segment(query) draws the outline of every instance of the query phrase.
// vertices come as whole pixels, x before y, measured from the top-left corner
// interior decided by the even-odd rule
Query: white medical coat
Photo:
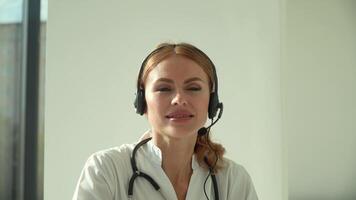
[[[128,185],[130,178],[133,174],[130,162],[130,158],[135,144],[131,144],[105,150],[95,153],[88,159],[83,169],[77,184],[73,198],[73,200],[124,200],[128,199]],[[156,191],[152,185],[145,179],[141,177],[135,179],[132,199],[139,200],[178,200],[173,186],[161,166],[162,156],[160,149],[150,141],[139,148],[136,154],[136,162],[139,170],[151,176],[160,186],[160,191]],[[245,169],[241,166],[232,161],[225,158],[225,165],[223,169],[219,170],[216,176],[219,192],[219,196],[221,200],[258,200],[253,184],[249,175]],[[200,166],[193,155],[192,164],[193,171],[186,196],[186,200],[206,200],[203,188],[205,180],[209,172]],[[210,200],[214,200],[214,191],[212,182],[210,176],[205,187]]]

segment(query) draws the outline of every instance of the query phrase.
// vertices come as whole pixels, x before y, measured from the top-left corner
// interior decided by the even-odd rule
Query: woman
[[[175,44],[163,43],[147,56],[141,67],[137,82],[137,93],[135,104],[137,113],[144,114],[147,118],[151,127],[150,131],[146,132],[138,144],[127,145],[98,152],[89,158],[82,172],[72,200],[97,200],[140,199],[144,200],[151,199],[157,200],[162,199],[177,200],[190,199],[194,200],[207,199],[256,200],[257,196],[250,177],[243,167],[223,157],[225,151],[222,145],[212,142],[209,137],[210,128],[222,115],[222,105],[218,98],[218,82],[214,65],[205,53],[190,44],[184,43]],[[212,122],[209,127],[203,128],[208,116]],[[213,121],[218,112],[217,120]]]

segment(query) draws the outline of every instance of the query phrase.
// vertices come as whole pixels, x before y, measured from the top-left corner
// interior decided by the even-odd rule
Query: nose
[[[178,91],[179,92],[176,92],[172,100],[172,105],[187,105],[187,99],[183,93]]]

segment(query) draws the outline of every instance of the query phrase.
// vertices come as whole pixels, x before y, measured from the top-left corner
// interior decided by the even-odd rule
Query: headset
[[[146,107],[145,93],[144,89],[141,85],[141,81],[143,73],[143,71],[146,65],[148,60],[155,54],[157,53],[164,48],[165,48],[169,45],[165,45],[157,48],[148,55],[144,60],[141,65],[137,80],[137,88],[136,97],[134,103],[134,105],[136,109],[136,113],[142,115],[144,114]],[[219,109],[222,109],[222,103],[219,102],[218,93],[218,80],[216,71],[215,66],[208,56],[202,51],[196,47],[193,46],[191,47],[208,60],[212,67],[213,74],[214,78],[214,87],[213,85],[214,90],[210,94],[208,112],[208,118],[213,119],[216,115]]]
[[[188,45],[201,55],[208,60],[212,68],[214,79],[213,91],[210,93],[208,111],[208,116],[212,123],[207,128],[203,127],[198,130],[198,135],[201,136],[209,134],[211,126],[212,126],[220,119],[223,112],[223,104],[219,101],[218,94],[218,80],[216,71],[215,66],[209,57],[202,51],[194,46]],[[168,44],[159,47],[152,51],[144,60],[141,65],[137,80],[137,86],[136,97],[134,101],[134,105],[137,114],[144,115],[146,108],[145,91],[141,84],[141,80],[143,75],[143,71],[146,65],[148,60],[154,55],[163,49],[173,45],[174,48],[180,44],[174,45]],[[135,155],[139,147],[140,147],[152,139],[148,138],[141,141],[135,146],[130,159],[131,165],[133,172],[129,182],[128,195],[129,199],[132,199],[134,182],[137,177],[141,177],[146,179],[158,192],[160,188],[159,185],[155,182],[153,178],[137,169],[135,158]],[[214,171],[214,168],[216,164],[218,159],[216,154],[216,160],[214,165],[212,167],[205,156],[204,160],[207,165],[209,169],[209,173],[204,183],[204,192],[207,199],[209,199],[206,193],[205,189],[205,185],[208,178],[210,175],[212,180],[214,191],[215,196],[215,200],[219,200],[219,195],[217,183]],[[218,118],[215,121],[213,120],[216,115],[219,110]]]

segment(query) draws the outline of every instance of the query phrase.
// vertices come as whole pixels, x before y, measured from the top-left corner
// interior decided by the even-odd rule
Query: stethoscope
[[[138,170],[135,159],[135,156],[138,149],[152,139],[151,137],[141,141],[134,147],[131,158],[130,159],[131,165],[133,172],[129,182],[128,194],[128,198],[132,200],[133,194],[133,192],[134,182],[137,177],[141,177],[147,180],[153,186],[155,190],[159,192],[160,188],[160,187],[154,179],[147,174],[143,172]],[[215,200],[219,200],[219,195],[217,183],[216,179],[215,174],[212,167],[208,163],[206,157],[204,160],[209,167],[209,174],[211,177],[213,185],[215,197]],[[205,190],[205,183],[204,185],[204,192]],[[206,194],[207,199],[209,199]]]

